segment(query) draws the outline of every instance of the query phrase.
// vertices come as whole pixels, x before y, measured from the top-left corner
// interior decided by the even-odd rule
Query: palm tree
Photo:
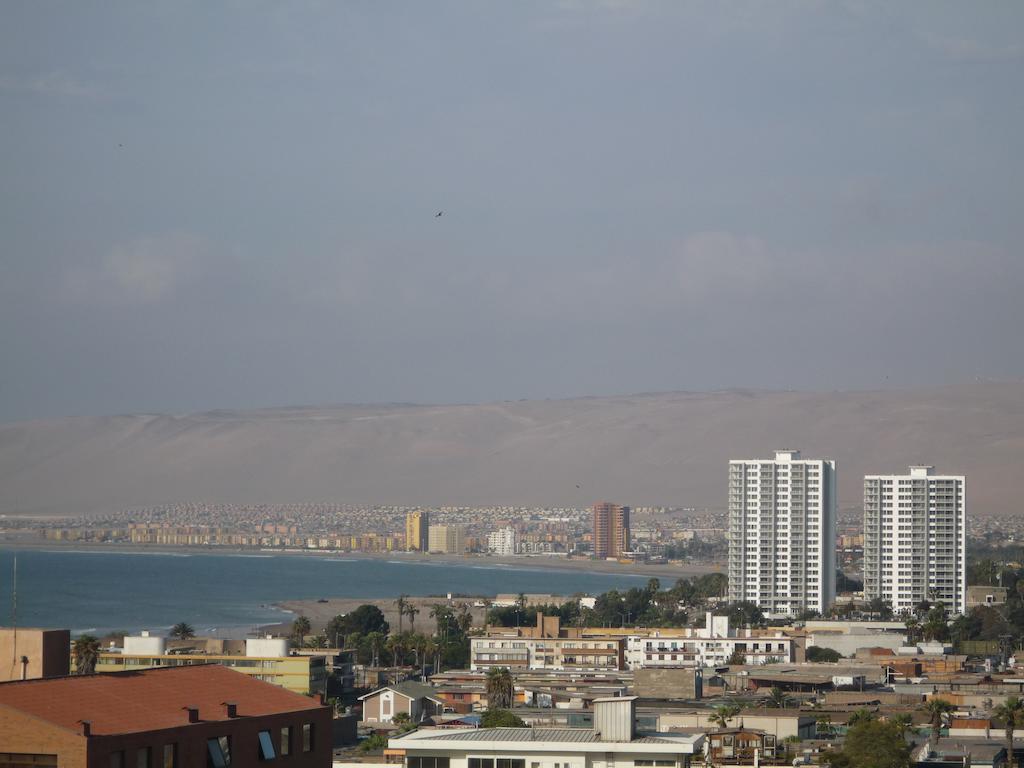
[[[400,658],[404,656],[404,638],[400,635],[390,635],[386,641],[386,647],[391,651],[392,657],[392,667],[398,667]]]
[[[712,723],[717,725],[721,729],[729,728],[729,721],[740,714],[741,710],[740,706],[736,704],[723,704],[715,708],[709,718]]]
[[[467,603],[460,603],[457,610],[458,614],[456,618],[456,622],[463,634],[466,634],[472,626],[472,613]]]
[[[410,631],[414,632],[414,624],[416,615],[420,614],[420,609],[416,608],[414,605],[410,604],[406,610],[410,623]]]
[[[407,607],[409,604],[406,599],[407,595],[401,594],[394,602],[398,612],[398,631],[400,635],[402,631],[402,623]]]
[[[371,666],[375,667],[379,667],[379,649],[382,642],[385,638],[384,634],[380,632],[371,632],[366,635],[366,639],[371,649]]]
[[[816,731],[819,736],[827,734],[831,735],[833,731],[831,717],[824,714],[819,716],[816,721]]]
[[[790,698],[781,688],[773,686],[770,690],[768,695],[765,700],[765,706],[769,706],[773,708],[786,708],[790,702]]]
[[[91,674],[95,672],[95,668],[98,660],[100,647],[98,639],[91,635],[86,634],[78,637],[74,642],[72,648],[72,655],[75,662],[76,669],[76,673],[80,675]]]
[[[172,627],[170,631],[170,636],[180,640],[190,639],[195,637],[195,632],[193,627],[189,624],[185,622],[179,622]]]
[[[887,718],[896,728],[901,736],[905,735],[912,725],[912,715],[904,713]]]
[[[439,669],[438,660],[439,647],[431,638],[426,638],[423,647],[423,666],[425,667],[428,659],[431,659],[432,668],[432,672],[436,673]]]
[[[1016,764],[1013,747],[1014,730],[1018,724],[1024,723],[1024,702],[1017,697],[1009,697],[1005,702],[994,708],[993,713],[994,717],[1003,722],[1006,741],[1007,761],[1007,768],[1015,768]]]
[[[955,710],[953,704],[941,698],[933,698],[926,702],[923,709],[929,714],[930,718],[931,730],[930,741],[933,747],[937,744],[943,722],[944,717]]]
[[[513,680],[510,670],[505,667],[493,667],[488,670],[486,681],[486,687],[488,703],[488,709],[509,709],[512,703],[513,693]]]
[[[304,615],[300,615],[292,622],[292,635],[297,644],[301,646],[304,640],[305,636],[309,634],[311,630],[311,624],[308,618]]]
[[[920,623],[916,615],[910,615],[904,621],[907,632],[907,637],[908,643],[913,644],[916,640],[919,628],[920,628]]]
[[[850,715],[847,720],[847,727],[851,727],[856,724],[862,722],[869,722],[877,719],[877,715],[873,712],[865,708],[860,708]]]

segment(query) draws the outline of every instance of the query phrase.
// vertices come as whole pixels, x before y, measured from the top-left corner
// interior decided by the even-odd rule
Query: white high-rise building
[[[729,469],[729,598],[731,602],[746,601],[756,604],[767,616],[795,615],[805,610],[814,610],[824,614],[835,600],[835,577],[836,463],[831,460],[801,459],[799,451],[777,451],[774,460],[731,460]]]
[[[519,553],[519,539],[516,531],[513,527],[507,526],[496,530],[488,534],[488,550],[500,556],[507,556],[514,555]]]
[[[937,475],[931,466],[915,466],[905,475],[871,475],[864,478],[864,523],[865,527],[864,568],[865,599],[882,597],[897,612],[912,611],[921,601],[942,602],[951,613],[965,612],[966,582],[965,555],[966,519],[965,476]]]

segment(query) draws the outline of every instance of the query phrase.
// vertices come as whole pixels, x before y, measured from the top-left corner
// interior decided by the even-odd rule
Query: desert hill
[[[634,504],[724,507],[727,459],[769,456],[775,448],[799,448],[805,456],[837,459],[840,506],[858,506],[864,473],[901,472],[911,463],[932,463],[941,471],[967,474],[971,515],[1013,511],[1019,504],[1013,480],[1024,468],[1024,383],[978,382],[969,385],[916,391],[838,392],[751,392],[673,393],[466,405],[383,405],[282,408],[252,411],[218,411],[186,415],[136,415],[61,419],[0,425],[0,513],[91,514],[157,504],[190,501],[256,503],[321,501],[398,504],[523,504],[584,506],[603,498]]]

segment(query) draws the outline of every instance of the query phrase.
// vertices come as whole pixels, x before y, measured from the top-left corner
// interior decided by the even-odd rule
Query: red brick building
[[[0,768],[239,768],[272,763],[284,768],[329,768],[332,759],[330,709],[317,701],[218,665],[206,665],[0,683]]]

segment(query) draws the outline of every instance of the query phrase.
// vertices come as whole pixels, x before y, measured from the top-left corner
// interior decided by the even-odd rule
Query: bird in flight
[[[435,219],[436,217],[440,217],[443,215],[444,211],[442,210],[435,214]]]

